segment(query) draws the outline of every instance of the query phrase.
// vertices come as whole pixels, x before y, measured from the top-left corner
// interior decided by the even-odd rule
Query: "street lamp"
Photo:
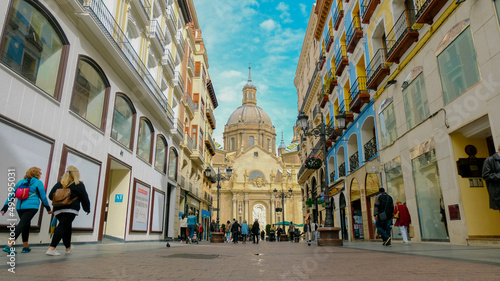
[[[284,223],[285,219],[284,208],[284,199],[288,198],[292,198],[293,192],[294,191],[290,188],[287,195],[282,188],[279,194],[278,195],[278,190],[275,188],[273,191],[275,198],[281,198],[282,206],[281,210],[283,219],[283,230],[285,226]]]
[[[228,181],[231,177],[233,171],[229,166],[225,171],[225,175],[221,173],[221,169],[219,167],[214,179],[217,181],[217,208],[213,210],[217,210],[217,220],[216,224],[217,228],[216,231],[219,231],[219,216],[220,210],[219,191],[221,187],[220,182],[221,181]],[[212,171],[210,167],[205,168],[205,176],[208,178],[212,178]]]
[[[326,142],[327,136],[333,135],[334,136],[342,136],[342,130],[345,129],[346,116],[345,113],[341,113],[335,116],[337,123],[337,128],[330,127],[325,125],[322,111],[320,112],[321,116],[321,123],[317,127],[313,128],[308,128],[308,116],[301,112],[297,119],[297,125],[303,130],[305,135],[310,136],[319,137],[323,145],[323,161],[325,165],[325,174],[327,171],[326,153],[327,151]],[[325,218],[325,227],[334,227],[333,212],[327,188],[327,183],[326,178],[322,183],[322,188],[325,193],[325,207],[326,211]],[[340,131],[335,130],[340,128]]]

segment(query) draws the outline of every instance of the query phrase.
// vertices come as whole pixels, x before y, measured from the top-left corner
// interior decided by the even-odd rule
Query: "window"
[[[497,16],[499,21],[500,21],[500,0],[494,0],[494,3]]]
[[[169,178],[174,179],[172,180],[177,180],[177,162],[178,156],[177,151],[173,148],[171,148],[170,151],[169,155],[169,159],[168,170],[169,168],[168,174]]]
[[[164,137],[160,135],[158,135],[156,145],[155,164],[155,168],[164,173],[166,173],[166,157],[167,143]]]
[[[270,139],[267,139],[267,149],[269,152],[270,148]]]
[[[69,43],[58,23],[54,21],[54,17],[37,1],[19,0],[14,0],[5,25],[5,32],[2,37],[2,41],[0,47],[0,61],[19,74],[53,97],[59,100],[60,96],[69,46]]]
[[[125,146],[132,149],[133,140],[132,134],[135,123],[135,118],[136,112],[132,104],[129,99],[125,96],[121,94],[117,94],[115,101],[115,104],[111,137]]]
[[[249,139],[249,147],[252,147],[254,144],[254,136],[250,136]]]
[[[381,110],[379,110],[379,117],[381,126],[381,130],[382,146],[385,147],[394,141],[397,137],[396,126],[396,122],[394,109],[392,101],[392,97],[391,100],[386,103],[387,100],[383,102],[381,106]]]
[[[137,148],[137,155],[144,160],[151,163],[151,159],[153,140],[153,135],[154,131],[152,126],[149,121],[145,118],[141,118],[139,128],[139,132]]]
[[[439,73],[440,75],[445,105],[446,105],[480,80],[480,78],[476,55],[472,39],[472,34],[468,25],[437,57]]]
[[[429,112],[423,74],[421,72],[403,91],[403,95],[406,117],[408,131],[412,128],[418,123],[424,119],[429,116]]]
[[[231,138],[231,151],[235,150],[235,139],[233,138]]]
[[[104,130],[105,124],[106,106],[109,90],[109,84],[101,69],[94,61],[87,57],[80,56],[77,69],[77,73],[73,89],[73,94],[70,107],[71,110],[91,123],[102,130]]]

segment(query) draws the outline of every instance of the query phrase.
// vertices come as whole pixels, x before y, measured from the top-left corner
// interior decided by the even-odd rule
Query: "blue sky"
[[[268,0],[193,0],[207,50],[209,61],[209,70],[219,105],[214,112],[217,123],[214,137],[218,143],[223,144],[222,134],[230,114],[241,105],[242,97],[242,89],[248,78],[248,67],[250,62],[252,69],[252,80],[257,89],[258,106],[264,109],[271,119],[276,129],[278,147],[283,131],[285,143],[290,144],[293,137],[293,126],[296,122],[297,112],[297,98],[296,89],[293,82],[309,16],[314,0],[290,1]]]

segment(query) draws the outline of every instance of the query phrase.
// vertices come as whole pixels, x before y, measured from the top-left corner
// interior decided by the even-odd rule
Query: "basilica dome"
[[[242,105],[235,110],[228,119],[227,126],[240,123],[264,124],[272,127],[273,125],[270,118],[264,110],[258,106],[252,105]]]

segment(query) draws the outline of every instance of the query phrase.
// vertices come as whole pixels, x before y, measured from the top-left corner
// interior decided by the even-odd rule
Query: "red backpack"
[[[27,183],[23,183],[19,185],[15,192],[15,197],[20,200],[24,200],[30,197],[29,192],[30,187],[29,186],[30,181],[29,178]],[[32,195],[35,194],[34,192]]]

